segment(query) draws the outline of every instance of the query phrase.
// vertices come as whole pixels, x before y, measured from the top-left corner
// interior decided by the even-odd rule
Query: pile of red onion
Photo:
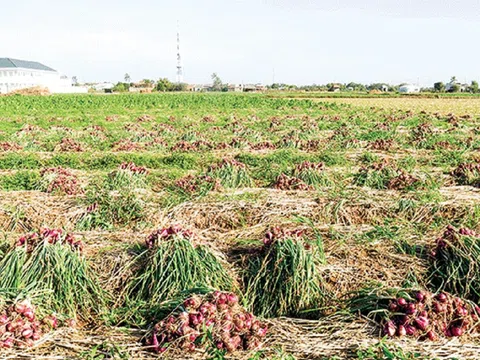
[[[182,152],[195,151],[212,149],[214,147],[213,146],[210,142],[202,140],[199,140],[191,142],[181,140],[171,147],[171,151],[176,152],[180,151]]]
[[[480,172],[480,163],[461,163],[456,169],[451,172],[451,175],[457,179],[460,184],[468,185],[479,176]]]
[[[313,188],[307,184],[302,180],[298,178],[293,176],[289,176],[282,173],[276,180],[276,181],[273,185],[274,188],[280,190],[300,190],[305,191],[310,190]]]
[[[208,170],[208,172],[213,172],[217,170],[217,169],[221,169],[227,167],[232,167],[241,169],[245,169],[246,165],[245,164],[234,159],[228,159],[224,158],[218,163],[210,166]]]
[[[72,247],[72,249],[81,251],[83,248],[83,243],[75,238],[73,234],[69,233],[65,233],[60,229],[54,229],[44,228],[37,232],[35,232],[25,235],[21,236],[16,243],[16,246],[20,247],[27,246],[27,252],[31,252],[38,245],[42,243],[47,243],[54,244],[59,243],[66,244]]]
[[[23,148],[19,145],[15,143],[9,142],[0,142],[0,151],[5,151],[3,152],[12,151],[18,151],[22,149]]]
[[[303,236],[304,234],[304,230],[302,229],[297,229],[291,230],[285,229],[278,227],[274,227],[267,231],[263,240],[263,242],[265,246],[269,246],[275,241],[280,239],[291,238],[299,238]]]
[[[480,329],[478,321],[479,321],[480,307],[479,307],[447,293],[440,293],[436,295],[426,292],[420,291],[415,293],[411,301],[401,297],[391,301],[388,307],[389,312],[388,319],[384,324],[383,334],[391,337],[396,336],[400,337],[407,336],[435,341],[441,335],[448,337],[459,337],[466,333]]]
[[[307,161],[305,161],[300,164],[296,165],[296,166],[294,170],[294,174],[298,174],[306,170],[311,170],[315,171],[320,172],[325,170],[325,165],[323,162],[315,163]]]
[[[134,142],[128,139],[122,139],[112,144],[113,151],[136,151],[143,150],[144,148],[143,144],[136,142]]]
[[[369,149],[376,150],[380,150],[387,151],[391,149],[395,146],[395,143],[393,139],[376,139],[378,140],[371,141],[369,142],[368,147]]]
[[[190,174],[180,179],[175,182],[175,186],[187,193],[193,194],[198,192],[204,187],[211,187],[212,191],[219,190],[221,187],[220,180],[207,175],[199,175],[195,176]]]
[[[387,189],[394,190],[403,190],[416,184],[420,181],[419,179],[408,173],[402,170],[400,170],[400,174],[397,176],[392,178],[388,181],[386,185]]]
[[[156,352],[164,353],[171,345],[188,351],[193,351],[198,347],[204,346],[208,339],[207,334],[210,334],[215,348],[231,352],[238,350],[254,350],[260,348],[262,339],[267,335],[268,327],[239,305],[237,296],[233,293],[216,291],[203,296],[195,295],[189,298],[169,316],[155,325],[152,333],[147,342]]]
[[[82,152],[83,150],[82,146],[76,141],[74,139],[65,137],[61,140],[60,144],[55,148],[59,150],[59,151],[66,152]]]
[[[28,300],[24,300],[10,306],[2,311],[0,308],[0,349],[7,349],[15,347],[30,347],[46,333],[58,327],[58,319],[53,315],[48,316],[41,320],[38,320],[35,313],[35,308]]]
[[[135,163],[131,162],[128,163],[124,162],[119,167],[120,170],[125,170],[130,172],[135,175],[144,175],[148,174],[148,170],[144,167],[135,165]]]
[[[439,256],[443,250],[447,249],[449,243],[451,244],[455,244],[457,239],[459,235],[479,238],[480,236],[473,230],[466,228],[461,228],[457,231],[452,225],[448,225],[446,230],[444,232],[441,237],[437,238],[435,242],[436,244],[436,248],[432,250],[431,255],[435,258]]]
[[[148,236],[146,240],[146,244],[148,248],[152,248],[160,241],[167,241],[175,237],[175,236],[182,237],[186,239],[194,239],[194,234],[191,230],[184,229],[179,225],[173,225],[169,227],[157,230],[153,232]]]
[[[47,180],[48,182],[45,189],[46,193],[51,193],[59,191],[64,193],[68,195],[74,195],[83,193],[83,189],[81,188],[79,184],[76,176],[69,170],[61,167],[55,168],[49,168],[41,170],[40,174],[42,178]]]

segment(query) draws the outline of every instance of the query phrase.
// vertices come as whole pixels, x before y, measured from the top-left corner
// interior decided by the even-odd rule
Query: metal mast
[[[180,51],[180,42],[179,25],[177,20],[177,67],[176,82],[178,83],[182,83],[183,81],[183,69]]]

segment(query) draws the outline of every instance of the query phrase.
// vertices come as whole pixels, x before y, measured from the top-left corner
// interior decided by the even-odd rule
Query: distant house
[[[342,85],[340,84],[332,84],[328,89],[328,91],[333,92],[338,92],[342,89]]]
[[[47,89],[52,93],[68,93],[87,92],[87,88],[72,86],[72,81],[67,77],[60,74],[55,70],[38,62],[21,60],[9,58],[0,58],[0,93],[7,93],[19,90],[38,87]]]
[[[384,85],[381,86],[381,91],[384,92],[388,92],[389,88],[388,86],[384,84]]]
[[[399,88],[399,92],[402,93],[419,93],[420,91],[420,87],[416,85],[410,84],[404,84],[406,85],[401,85]]]
[[[137,87],[131,86],[133,87],[129,87],[129,92],[132,93],[151,93],[153,91],[153,87],[148,88],[144,87]]]
[[[231,92],[240,92],[244,91],[243,85],[239,84],[229,84],[228,87],[228,91]]]
[[[147,81],[143,80],[141,81],[136,83],[132,83],[130,87],[129,88],[129,92],[134,93],[150,93],[154,90],[154,85],[153,81]]]
[[[341,84],[332,84],[328,90],[330,92],[340,92],[341,90],[341,86],[342,88]]]
[[[95,91],[99,91],[107,93],[111,93],[115,85],[112,83],[106,82],[104,83],[99,83],[91,85],[91,88],[95,90]]]
[[[264,85],[260,84],[246,84],[244,85],[243,86],[243,91],[246,92],[261,92],[266,90],[266,88]]]

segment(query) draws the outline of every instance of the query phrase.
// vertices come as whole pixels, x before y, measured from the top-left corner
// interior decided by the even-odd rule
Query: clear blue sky
[[[166,77],[175,80],[176,52],[176,22],[180,21],[182,54],[185,70],[185,81],[192,83],[209,82],[211,73],[217,72],[224,82],[254,82],[271,83],[275,74],[275,82],[303,84],[353,81],[367,83],[384,81],[392,83],[413,82],[429,85],[438,80],[447,81],[454,74],[461,81],[480,80],[480,0],[222,0],[43,0],[3,1],[0,12],[0,56],[40,61],[70,76],[76,75],[84,81],[119,81],[127,71],[134,79]]]

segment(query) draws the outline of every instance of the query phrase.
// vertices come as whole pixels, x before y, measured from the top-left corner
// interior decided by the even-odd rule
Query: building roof
[[[55,71],[55,70],[40,63],[32,61],[27,61],[15,59],[7,58],[0,58],[0,68],[23,68],[36,70],[49,71]]]

